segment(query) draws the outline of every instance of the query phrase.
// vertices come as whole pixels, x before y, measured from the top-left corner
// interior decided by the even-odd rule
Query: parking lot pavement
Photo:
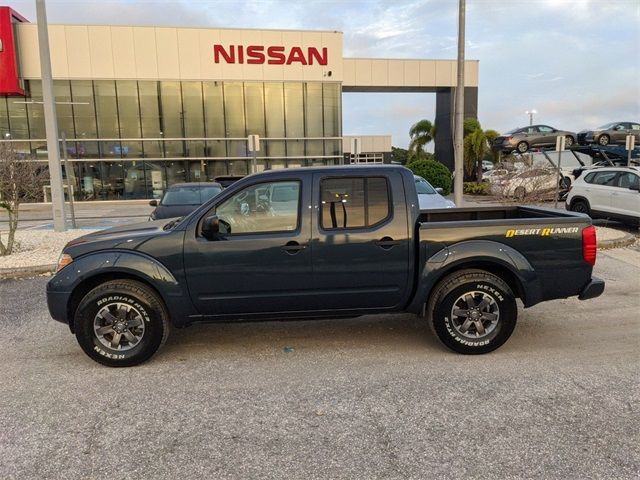
[[[639,354],[640,299],[637,280],[640,276],[639,252],[627,249],[601,254],[595,273],[608,281],[604,296],[585,302],[571,299],[545,303],[522,312],[514,336],[500,350],[485,356],[460,356],[444,350],[430,335],[426,326],[414,316],[371,316],[347,320],[202,325],[174,331],[163,351],[138,368],[111,369],[97,365],[82,353],[65,326],[50,319],[45,308],[45,278],[0,282],[0,343],[3,371],[0,380],[0,479],[55,478],[253,478],[385,478],[637,478],[640,473]]]

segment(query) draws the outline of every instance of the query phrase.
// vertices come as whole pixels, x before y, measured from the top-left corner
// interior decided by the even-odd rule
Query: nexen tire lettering
[[[461,338],[455,333],[451,326],[449,317],[444,317],[445,325],[447,330],[453,339],[462,344],[472,347],[478,347],[483,346],[489,344],[490,340],[486,340],[477,342],[471,342]]]

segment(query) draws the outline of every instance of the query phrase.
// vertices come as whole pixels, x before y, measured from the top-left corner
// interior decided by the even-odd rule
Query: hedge
[[[407,166],[414,174],[422,177],[428,181],[434,188],[443,188],[443,195],[447,195],[451,193],[452,185],[451,173],[447,167],[438,161],[429,159],[423,159],[411,162]]]

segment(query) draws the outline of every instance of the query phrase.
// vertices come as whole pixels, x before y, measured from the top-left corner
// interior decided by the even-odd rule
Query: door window
[[[242,190],[226,200],[216,208],[216,214],[223,223],[220,227],[226,235],[283,232],[289,232],[297,230],[299,223],[300,183],[296,181],[288,181],[286,182],[274,182],[255,184]]]
[[[591,180],[590,183],[597,185],[612,186],[616,185],[615,180],[618,172],[614,171],[608,171],[604,172],[597,172]]]
[[[326,230],[364,228],[373,227],[382,223],[390,217],[390,197],[387,179],[382,177],[356,177],[352,178],[333,178],[323,179],[320,184],[321,206],[321,227]]]
[[[550,133],[554,132],[554,129],[550,127],[546,126],[540,126],[538,127],[540,131],[540,132],[545,133]]]
[[[629,172],[624,172],[619,175],[618,181],[618,185],[619,187],[628,189],[632,187],[637,189],[640,183],[640,177],[639,177],[633,173]]]

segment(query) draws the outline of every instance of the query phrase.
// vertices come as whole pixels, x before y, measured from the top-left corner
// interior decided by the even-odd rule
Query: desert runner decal
[[[508,229],[505,234],[505,238],[510,238],[516,236],[540,236],[563,235],[577,234],[581,227],[546,227],[544,228],[520,229]]]

